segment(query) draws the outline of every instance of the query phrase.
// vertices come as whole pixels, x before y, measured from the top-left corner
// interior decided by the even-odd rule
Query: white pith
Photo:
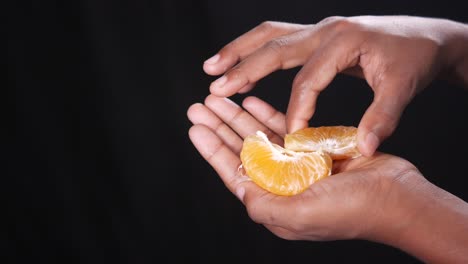
[[[269,140],[265,133],[261,131],[257,131],[256,134],[268,145],[271,150],[272,154],[272,159],[275,160],[280,161],[291,160],[296,161],[300,159],[305,155],[310,155],[310,151],[309,153],[298,151],[294,151],[283,148],[277,145],[273,145]],[[321,149],[316,152],[321,153]]]

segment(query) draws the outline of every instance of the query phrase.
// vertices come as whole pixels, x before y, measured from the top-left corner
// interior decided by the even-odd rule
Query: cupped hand
[[[399,212],[404,194],[419,183],[423,178],[412,164],[400,158],[390,155],[378,153],[371,157],[363,157],[334,163],[333,175],[312,184],[306,191],[294,196],[278,196],[264,190],[244,176],[240,175],[238,170],[241,163],[239,156],[242,146],[243,138],[260,130],[266,133],[271,141],[281,145],[286,132],[284,115],[265,102],[255,97],[248,97],[243,102],[243,108],[229,99],[209,95],[203,104],[198,103],[191,106],[188,111],[188,116],[193,124],[189,131],[190,138],[196,148],[219,175],[229,190],[243,202],[252,220],[263,225],[276,235],[285,239],[300,240],[327,240],[357,238],[374,239],[375,236],[382,236],[381,228],[387,226],[385,230],[392,230],[392,234],[403,230],[410,221],[411,214]],[[410,204],[409,200],[403,203]]]
[[[356,17],[329,17],[314,25],[303,25],[275,22],[265,22],[239,37],[224,47],[203,65],[205,72],[211,75],[224,74],[210,85],[211,94],[225,97],[249,91],[262,78],[278,69],[287,69],[303,65],[293,82],[291,95],[286,116],[287,131],[291,132],[306,127],[315,110],[316,101],[319,94],[333,79],[338,73],[342,72],[364,78],[374,92],[374,99],[362,118],[358,128],[358,146],[362,154],[366,156],[372,155],[382,141],[392,134],[399,122],[402,113],[415,94],[430,82],[443,70],[451,67],[456,58],[455,53],[456,47],[447,48],[462,25],[447,20],[405,16],[360,16]],[[458,46],[467,47],[465,42]]]

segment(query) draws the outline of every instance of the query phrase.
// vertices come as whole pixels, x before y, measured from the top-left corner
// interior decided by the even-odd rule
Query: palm
[[[358,237],[371,225],[372,218],[364,218],[363,215],[378,214],[388,188],[386,182],[392,182],[395,177],[415,168],[410,163],[393,156],[379,153],[370,158],[362,157],[351,160],[335,162],[332,176],[324,179],[312,185],[303,193],[290,197],[277,196],[262,189],[237,172],[241,163],[239,156],[243,141],[246,136],[261,130],[267,134],[271,141],[281,144],[286,131],[285,116],[258,98],[247,98],[243,105],[246,111],[228,99],[209,95],[203,104],[195,104],[188,110],[188,116],[194,125],[190,130],[190,138],[197,149],[216,171],[228,188],[232,192],[245,204],[251,218],[255,221],[263,224],[274,233],[281,237],[291,239],[325,240]]]

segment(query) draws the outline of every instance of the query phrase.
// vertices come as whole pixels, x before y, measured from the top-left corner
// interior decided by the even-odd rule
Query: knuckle
[[[306,91],[310,83],[304,75],[300,74],[299,74],[297,75],[296,75],[292,83],[292,89],[297,92],[297,93],[302,94]]]
[[[264,45],[263,49],[272,57],[274,62],[273,63],[276,69],[282,69],[285,67],[284,63],[285,57],[287,53],[286,47],[290,45],[290,42],[288,38],[284,37],[280,37],[269,41]]]
[[[338,16],[332,16],[326,18],[320,22],[320,24],[327,25],[328,25],[332,28],[337,31],[348,31],[352,28],[354,28],[357,24],[350,19],[346,17]]]
[[[244,76],[244,72],[241,67],[236,67],[232,69],[231,69],[228,74],[228,79],[236,79],[243,78]]]
[[[282,48],[288,46],[290,42],[289,39],[290,38],[284,37],[281,37],[277,38],[271,41],[275,44],[274,45],[280,48]]]
[[[302,88],[303,86],[303,81],[304,83],[302,76],[299,74],[295,76],[292,83],[292,89],[294,90],[298,90]]]
[[[355,23],[350,20],[347,18],[339,18],[341,19],[337,19],[334,23],[335,27],[339,29],[348,28],[349,28],[355,24]]]
[[[263,22],[258,26],[260,30],[269,32],[270,31],[271,31],[277,28],[277,23],[273,21],[265,21]]]
[[[230,125],[234,125],[241,122],[240,120],[244,118],[245,118],[246,112],[245,112],[239,108],[232,117],[227,123]]]
[[[379,137],[385,138],[389,137],[395,130],[397,126],[398,122],[398,117],[395,116],[395,114],[385,111],[381,110],[377,110],[376,115],[378,116],[380,125],[377,125],[377,133],[381,136]]]
[[[265,48],[277,55],[281,54],[281,53],[285,46],[287,46],[289,42],[286,38],[277,38],[269,41],[265,44]]]
[[[338,16],[330,16],[325,18],[318,23],[322,24],[326,24],[333,23],[343,18],[344,17]]]
[[[395,117],[393,113],[390,113],[386,111],[381,111],[378,113],[381,119],[383,124],[386,124],[386,127],[384,135],[387,135],[394,131],[395,123]]]
[[[382,85],[389,82],[390,81],[392,81],[392,77],[390,73],[389,72],[390,65],[388,63],[384,63],[379,61],[378,62],[374,62],[372,66],[375,68],[374,73],[370,79],[370,84],[373,89],[380,89],[378,88],[383,86]]]
[[[262,218],[259,213],[258,208],[254,202],[246,202],[246,208],[248,216],[256,223],[261,224],[263,223]]]

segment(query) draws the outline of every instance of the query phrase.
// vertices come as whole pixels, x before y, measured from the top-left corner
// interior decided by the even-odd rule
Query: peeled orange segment
[[[240,155],[242,166],[246,173],[257,185],[274,194],[288,196],[297,194],[302,192],[315,182],[331,174],[332,160],[327,154],[320,152],[297,152],[285,149],[278,145],[270,142],[264,133],[259,131],[256,135],[251,135],[245,138]]]
[[[320,150],[330,155],[333,160],[359,157],[361,155],[357,147],[357,128],[352,126],[323,126],[321,127],[310,127],[302,129],[286,135],[284,139],[284,144],[285,148],[290,150],[307,152],[310,151],[318,151]]]

